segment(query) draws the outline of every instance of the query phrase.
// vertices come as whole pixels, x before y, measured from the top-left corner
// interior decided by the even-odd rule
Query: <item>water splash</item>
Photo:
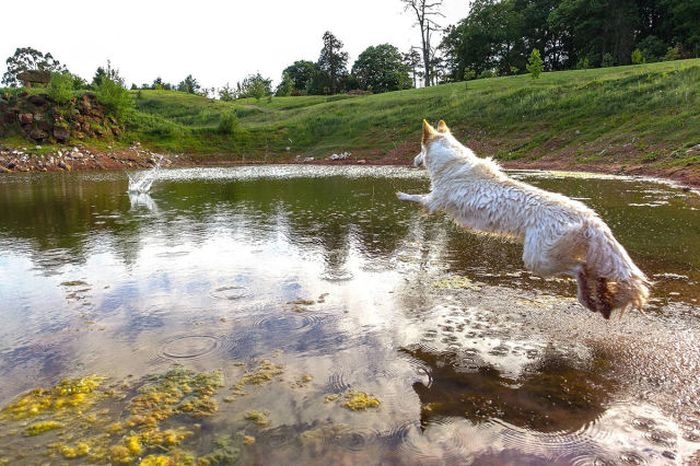
[[[149,192],[153,183],[159,176],[162,162],[164,158],[161,154],[156,161],[155,165],[148,171],[136,174],[132,177],[131,175],[127,175],[129,180],[128,189],[128,193],[133,194],[145,194]]]

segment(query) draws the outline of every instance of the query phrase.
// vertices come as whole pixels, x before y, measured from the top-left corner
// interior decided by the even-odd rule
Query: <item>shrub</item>
[[[47,88],[47,92],[50,99],[59,104],[64,104],[71,100],[73,93],[74,77],[69,73],[52,73],[50,81]]]
[[[671,61],[680,59],[681,55],[680,50],[678,46],[674,46],[676,47],[669,47],[664,57],[664,61]]]
[[[657,37],[652,35],[645,38],[638,43],[637,46],[641,51],[646,62],[653,62],[658,61],[665,55],[667,48],[667,44],[662,40]]]
[[[98,102],[106,108],[107,112],[119,119],[123,119],[127,113],[133,106],[133,102],[128,91],[118,83],[108,78],[103,78],[96,88],[95,92]]]
[[[631,56],[631,60],[632,64],[641,64],[645,62],[644,56],[642,52],[638,47],[637,49],[636,49],[632,52]]]
[[[466,68],[464,71],[463,80],[468,81],[473,80],[477,78],[477,75],[475,70],[470,68]]]
[[[219,134],[230,135],[234,134],[237,130],[240,124],[238,118],[234,112],[228,112],[221,115],[217,131]]]
[[[613,56],[609,53],[605,53],[602,57],[601,66],[604,67],[611,67],[615,65],[615,61]]]
[[[526,68],[531,75],[533,79],[537,79],[540,75],[544,68],[542,59],[539,50],[536,48],[534,48],[531,53]]]

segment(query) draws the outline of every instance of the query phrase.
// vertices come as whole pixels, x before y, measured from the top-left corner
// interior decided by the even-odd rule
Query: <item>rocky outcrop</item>
[[[73,99],[69,103],[60,105],[52,101],[47,95],[22,93],[15,95],[6,93],[0,96],[0,137],[13,133],[18,133],[35,143],[58,143],[65,144],[95,137],[100,138],[114,138],[122,134],[123,129],[117,120],[110,116],[106,115],[104,107],[98,103],[94,94],[86,93]]]

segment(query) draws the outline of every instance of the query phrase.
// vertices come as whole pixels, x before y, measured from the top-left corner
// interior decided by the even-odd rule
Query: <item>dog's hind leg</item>
[[[577,297],[580,304],[593,312],[597,312],[597,306],[592,294],[592,289],[591,282],[588,270],[585,264],[581,264],[576,274],[577,286]]]
[[[432,199],[431,194],[409,194],[401,192],[396,193],[398,199],[400,200],[418,203],[424,207],[429,209],[429,205]]]

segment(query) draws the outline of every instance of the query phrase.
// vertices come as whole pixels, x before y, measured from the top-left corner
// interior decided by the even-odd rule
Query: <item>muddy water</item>
[[[394,191],[423,192],[429,183],[422,172],[400,168],[259,167],[247,168],[166,171],[148,195],[128,197],[125,174],[22,175],[0,178],[0,403],[7,407],[0,416],[0,464],[139,463],[168,457],[177,464],[315,464],[691,464],[700,458],[700,195],[645,180],[530,172],[514,172],[519,179],[583,200],[600,213],[640,267],[655,281],[654,298],[645,314],[631,313],[609,323],[576,305],[573,281],[535,277],[522,269],[519,245],[461,231],[442,216],[431,217],[395,199]],[[108,377],[87,402],[19,416],[17,397],[36,387],[50,388],[64,379],[93,375]],[[153,428],[187,433],[170,442],[153,440]],[[168,389],[170,398],[161,395],[144,416],[143,394]],[[206,389],[194,389],[196,374],[216,374]],[[58,425],[31,436],[33,423],[54,420]],[[356,411],[345,406],[352,400],[377,400]],[[151,411],[169,406],[168,415]],[[173,389],[183,397],[173,403]]]

